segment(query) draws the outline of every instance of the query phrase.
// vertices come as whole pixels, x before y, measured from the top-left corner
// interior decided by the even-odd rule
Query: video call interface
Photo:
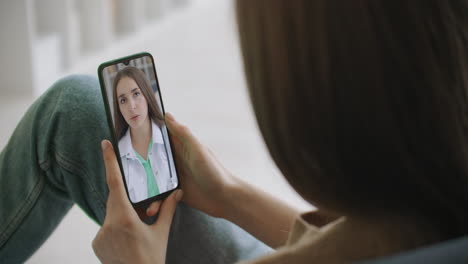
[[[102,74],[107,95],[108,102],[112,118],[112,124],[114,135],[118,142],[118,146],[122,168],[130,199],[134,204],[166,192],[175,189],[178,183],[174,162],[167,129],[164,120],[161,97],[154,69],[153,61],[150,56],[144,56],[115,64],[104,68]]]

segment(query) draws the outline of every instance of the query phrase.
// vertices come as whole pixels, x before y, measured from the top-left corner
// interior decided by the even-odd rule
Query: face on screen
[[[118,142],[118,149],[128,193],[131,201],[137,203],[174,189],[178,186],[178,182],[167,130],[164,120],[161,99],[152,60],[150,56],[144,56],[129,61],[127,64],[119,63],[105,67],[102,73],[112,118],[112,126]]]

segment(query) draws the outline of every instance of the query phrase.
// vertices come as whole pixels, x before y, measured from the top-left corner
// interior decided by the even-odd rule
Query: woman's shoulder
[[[290,232],[287,244],[286,245],[278,249],[273,253],[249,262],[243,262],[241,263],[256,264],[297,263],[295,264],[308,263],[334,263],[333,259],[337,259],[336,263],[341,263],[338,260],[339,256],[336,254],[324,254],[321,248],[320,240],[326,237],[329,232],[335,229],[345,221],[345,218],[339,218],[323,226],[319,227],[310,223],[307,219],[314,212],[308,212],[310,213],[300,215],[296,220]]]
[[[309,224],[302,218],[297,219],[291,232],[288,244],[280,248],[274,253],[246,263],[254,264],[295,263],[343,263],[384,256],[419,247],[432,242],[437,239],[437,232],[433,232],[430,228],[421,228],[421,223],[418,221],[406,221],[405,218],[397,219],[378,225],[369,225],[358,223],[345,217],[341,217],[319,228]]]

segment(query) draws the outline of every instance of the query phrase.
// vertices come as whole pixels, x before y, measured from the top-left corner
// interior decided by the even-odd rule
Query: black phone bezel
[[[168,196],[174,191],[180,188],[180,179],[178,173],[176,161],[173,155],[174,155],[173,140],[172,142],[170,131],[168,130],[169,141],[172,154],[172,158],[175,169],[177,180],[177,186],[173,189],[136,203],[132,202],[129,196],[128,189],[126,183],[119,151],[118,144],[114,131],[112,120],[112,115],[110,111],[110,107],[107,98],[107,93],[103,77],[103,71],[106,67],[114,65],[120,63],[128,62],[131,60],[136,59],[147,56],[151,58],[153,69],[160,98],[161,105],[162,111],[163,116],[165,116],[165,110],[162,95],[161,89],[156,71],[156,68],[153,56],[147,52],[138,53],[123,57],[113,60],[105,62],[99,65],[98,70],[98,76],[101,89],[102,96],[105,107],[106,114],[108,126],[111,132],[111,142],[114,148],[119,165],[119,170],[120,168],[122,178],[128,198],[133,207],[136,208],[144,207],[150,204],[155,201],[164,199]]]

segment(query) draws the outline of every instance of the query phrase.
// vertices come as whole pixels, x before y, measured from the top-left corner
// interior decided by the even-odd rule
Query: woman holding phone
[[[98,80],[94,76],[72,75],[58,81],[31,105],[19,123],[0,156],[0,263],[23,263],[43,244],[56,228],[72,206],[76,204],[94,221],[100,225],[113,219],[123,222],[115,217],[115,213],[131,218],[136,217],[138,222],[126,221],[129,226],[142,228],[144,234],[126,242],[121,251],[138,247],[142,242],[150,247],[143,254],[150,258],[156,253],[163,253],[168,263],[225,263],[259,256],[271,251],[271,249],[234,224],[208,215],[183,203],[165,203],[165,217],[159,217],[157,222],[168,221],[161,233],[156,235],[151,231],[156,225],[148,225],[142,222],[130,202],[121,179],[106,177],[100,144],[103,139],[109,139],[114,132],[109,130],[106,113]],[[114,203],[109,197],[117,198],[112,182],[121,184],[118,199],[120,203]],[[148,103],[148,114],[155,123],[160,121],[151,114],[151,96],[143,95]],[[149,239],[159,241],[164,248],[154,249]],[[145,197],[148,192],[147,187],[141,184],[136,188],[140,188]],[[122,177],[114,155],[115,169],[120,172],[111,175]],[[175,192],[165,200],[172,201],[179,191]],[[154,216],[154,208],[147,211],[147,216]],[[163,137],[167,134],[165,127],[161,126]],[[168,207],[172,209],[169,220],[167,212]],[[141,263],[135,258],[129,263]],[[167,235],[171,226],[171,236]],[[146,154],[143,148],[141,155]],[[141,233],[130,231],[136,235]],[[143,143],[148,147],[150,143]]]
[[[98,151],[98,140],[110,135],[89,136],[90,142],[82,147],[77,139],[71,147],[63,143],[80,137],[68,126],[76,128],[76,120],[69,124],[53,106],[69,99],[60,94],[75,96],[64,82],[51,90],[29,110],[1,157],[1,186],[18,186],[14,191],[0,193],[17,203],[2,202],[0,210],[7,206],[10,222],[3,220],[0,239],[10,250],[0,251],[0,256],[13,252],[16,259],[24,259],[21,250],[31,249],[30,244],[39,245],[38,239],[30,239],[39,220],[42,228],[61,215],[71,201],[55,198],[64,188],[58,187],[79,185],[88,195],[70,191],[74,201],[96,215],[102,226],[93,243],[96,254],[103,263],[228,263],[261,255],[269,251],[257,248],[245,234],[237,241],[239,232],[223,233],[226,222],[217,222],[193,213],[179,200],[212,216],[233,222],[276,250],[272,254],[250,261],[257,264],[296,263],[348,263],[390,255],[467,235],[468,203],[468,26],[466,1],[426,0],[357,1],[311,0],[237,0],[237,13],[244,64],[251,99],[260,130],[273,160],[297,193],[319,209],[304,214],[281,200],[243,181],[224,168],[214,156],[188,129],[169,114],[165,117],[173,139],[182,189],[174,192],[163,201],[154,202],[146,212],[150,216],[159,213],[158,220],[151,226],[142,223],[127,198],[116,157],[110,142],[103,140]],[[84,117],[79,132],[101,126],[105,119],[93,117],[83,104],[79,106]],[[96,110],[97,82],[79,80],[72,82],[90,89],[80,96],[94,103],[88,105]],[[257,253],[229,259],[226,253],[230,248],[246,246]],[[102,152],[107,184],[92,177],[73,177],[74,175],[103,174],[102,163],[94,162]],[[87,201],[97,193],[89,185],[103,191],[108,187],[107,205],[98,194],[99,205]],[[52,217],[45,218],[41,205],[52,206],[58,212]],[[82,154],[73,160],[63,158],[71,148]],[[26,160],[39,160],[29,168],[20,165]],[[84,169],[75,165],[80,159],[89,159]],[[14,184],[8,181],[26,179],[28,184]],[[80,185],[82,178],[91,179],[89,184]],[[35,138],[44,139],[36,144]]]
[[[186,127],[168,114],[165,118],[173,139],[185,202],[211,215],[224,218],[239,225],[259,239],[277,250],[272,254],[247,262],[252,264],[303,263],[352,263],[393,254],[468,235],[468,21],[466,17],[467,1],[425,0],[357,1],[311,0],[237,0],[237,14],[244,64],[251,101],[260,130],[273,160],[291,185],[302,197],[319,209],[313,212],[299,213],[291,206],[232,175],[216,159],[190,132]],[[114,214],[103,226],[94,243],[95,251],[102,261],[141,259],[138,249],[149,247],[160,253],[152,255],[152,263],[164,263],[164,245],[160,243],[142,244],[116,257],[112,248],[123,244],[137,234],[107,232],[121,226],[117,220],[128,219]],[[164,233],[164,227],[169,224],[173,205],[180,198],[176,195],[150,208],[150,214],[160,211],[160,221],[155,224],[153,236]],[[103,142],[108,179],[119,179],[119,172],[115,170],[113,154],[108,142]],[[110,188],[117,198],[119,184]]]
[[[127,186],[131,201],[135,203],[173,189],[177,186],[177,178],[174,171],[174,165],[167,155],[172,155],[161,110],[157,103],[154,92],[144,72],[135,67],[128,66],[117,72],[113,84],[113,107],[114,125]]]

